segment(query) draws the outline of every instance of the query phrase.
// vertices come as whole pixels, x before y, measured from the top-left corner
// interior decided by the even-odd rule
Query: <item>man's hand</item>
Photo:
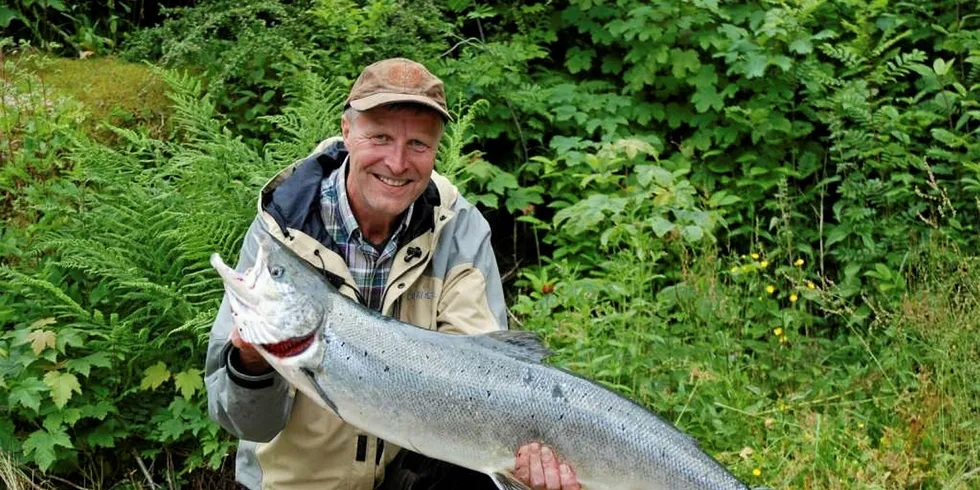
[[[581,486],[577,480],[571,467],[559,461],[554,452],[548,447],[535,442],[523,446],[518,450],[515,468],[515,477],[535,490],[581,490]]]
[[[239,349],[239,359],[246,372],[243,374],[257,375],[269,370],[271,367],[252,344],[248,343],[241,338],[239,332],[239,327],[233,319],[230,339],[234,346]]]

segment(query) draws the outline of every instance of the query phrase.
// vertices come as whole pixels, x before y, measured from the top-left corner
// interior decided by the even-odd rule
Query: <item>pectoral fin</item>
[[[491,475],[490,476],[500,490],[532,490],[528,486],[518,480],[509,474],[498,472]]]

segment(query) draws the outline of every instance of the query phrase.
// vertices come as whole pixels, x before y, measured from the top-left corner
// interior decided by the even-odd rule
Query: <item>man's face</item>
[[[361,223],[383,221],[389,224],[423,193],[427,185],[434,166],[436,152],[442,130],[442,122],[439,116],[432,111],[403,108],[394,110],[381,106],[358,114],[352,122],[342,117],[342,129],[345,145],[349,153],[349,173],[347,179],[347,190],[353,211]]]

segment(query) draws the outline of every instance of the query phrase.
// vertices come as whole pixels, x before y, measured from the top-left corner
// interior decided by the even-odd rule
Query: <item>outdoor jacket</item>
[[[241,439],[236,464],[236,479],[250,489],[371,490],[383,480],[385,465],[394,458],[400,448],[356,429],[291,387],[275,372],[253,377],[236,371],[238,351],[228,341],[232,323],[227,302],[223,300],[210,335],[206,365],[206,378],[210,417]],[[433,172],[429,185],[415,203],[408,229],[402,233],[384,294],[382,312],[416,326],[448,333],[475,334],[507,328],[506,310],[500,278],[490,242],[490,227],[477,209],[465,200],[447,179]],[[357,287],[342,257],[331,250],[320,212],[321,180],[344,162],[347,154],[340,137],[323,141],[310,156],[291,165],[270,180],[261,191],[256,218],[246,235],[236,270],[243,271],[254,264],[258,235],[268,232],[319,270],[344,294],[355,299]]]

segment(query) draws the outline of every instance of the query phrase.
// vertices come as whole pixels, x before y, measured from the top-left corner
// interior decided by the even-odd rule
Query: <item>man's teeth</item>
[[[377,178],[387,185],[399,187],[407,184],[411,181],[407,180],[399,180],[388,178],[383,176],[377,175]]]

